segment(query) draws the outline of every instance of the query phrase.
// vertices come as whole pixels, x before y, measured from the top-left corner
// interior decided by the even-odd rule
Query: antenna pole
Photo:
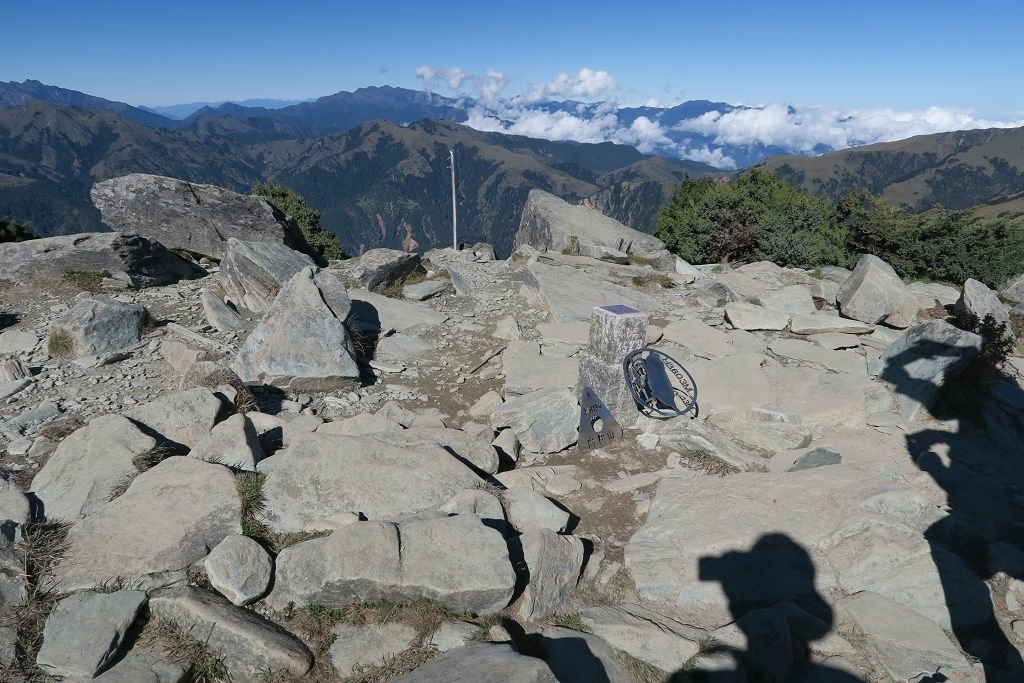
[[[452,218],[453,240],[453,249],[458,251],[457,224],[456,187],[454,150],[449,148],[451,169],[452,195]]]

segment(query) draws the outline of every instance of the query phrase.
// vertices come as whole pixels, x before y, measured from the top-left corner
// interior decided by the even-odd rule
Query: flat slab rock
[[[922,533],[944,515],[929,499],[884,477],[839,465],[785,473],[741,473],[722,478],[711,488],[702,480],[667,478],[660,482],[646,521],[625,547],[625,560],[642,598],[672,605],[708,627],[731,622],[730,604],[734,610],[745,604],[793,601],[815,590],[820,595],[835,587],[850,592],[872,589],[948,628],[950,610],[955,610],[965,623],[984,620],[987,590],[955,555],[927,543]],[[940,555],[945,571],[940,579],[933,553]],[[957,587],[948,599],[943,583]]]
[[[71,528],[67,537],[68,551],[53,570],[52,585],[64,592],[91,588],[118,577],[147,586],[162,586],[181,579],[189,565],[207,555],[208,549],[215,546],[228,535],[240,533],[241,507],[233,475],[227,467],[186,457],[170,457],[136,478],[126,492]]]
[[[473,514],[415,520],[399,524],[379,522],[355,522],[324,537],[300,543],[282,550],[277,559],[275,585],[266,603],[281,610],[290,603],[297,605],[432,599],[458,610],[482,614],[494,613],[504,608],[512,596],[516,578],[502,533],[487,525]]]
[[[164,395],[123,413],[125,417],[142,426],[143,430],[157,437],[159,441],[167,441],[193,449],[213,428],[223,408],[223,403],[220,398],[207,388],[198,387],[193,389]]]
[[[266,524],[276,531],[287,532],[331,528],[322,524],[323,520],[339,512],[358,512],[373,520],[395,519],[438,506],[463,489],[478,487],[482,481],[474,472],[443,448],[429,441],[421,441],[415,449],[392,445],[383,441],[388,435],[378,435],[374,438],[342,435],[313,434],[298,439],[288,447],[284,462],[270,471],[263,486]]]

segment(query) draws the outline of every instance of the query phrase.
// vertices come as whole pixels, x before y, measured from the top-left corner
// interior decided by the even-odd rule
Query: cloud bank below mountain
[[[845,109],[775,103],[760,105],[731,105],[690,118],[661,122],[672,107],[625,108],[619,104],[621,90],[617,80],[606,71],[584,67],[575,74],[560,73],[548,82],[532,82],[527,89],[508,98],[502,95],[512,81],[503,71],[488,69],[482,74],[472,74],[458,67],[447,69],[422,67],[416,71],[428,90],[441,83],[463,98],[468,108],[466,124],[479,130],[513,134],[544,139],[593,143],[608,141],[631,145],[643,152],[699,161],[724,169],[737,169],[766,154],[817,154],[845,148],[955,130],[1024,127],[1024,120],[992,120],[976,116],[972,111],[952,107],[934,106],[918,110],[900,110],[891,108]]]

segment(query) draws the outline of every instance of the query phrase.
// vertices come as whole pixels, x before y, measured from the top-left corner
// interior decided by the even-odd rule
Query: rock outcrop
[[[300,270],[315,265],[310,257],[278,242],[243,241],[233,238],[228,238],[219,276],[220,283],[230,301],[237,306],[255,313],[263,313],[268,310],[283,286]]]
[[[115,233],[87,233],[0,244],[0,279],[26,281],[42,278],[60,278],[66,273],[109,273],[111,277],[135,287],[150,287],[172,283],[184,278],[198,277],[202,271],[171,252],[159,242],[137,235],[113,232]]]
[[[664,249],[664,243],[655,237],[629,228],[589,207],[572,205],[557,197],[541,190],[533,189],[529,193],[514,242],[514,249],[526,244],[541,250],[562,251],[578,254],[586,247],[602,247],[626,253],[632,250],[651,252]]]
[[[117,231],[142,235],[167,247],[217,259],[224,258],[227,239],[274,242],[301,249],[304,241],[297,227],[261,197],[243,195],[217,186],[195,183],[163,176],[136,173],[95,183],[90,191],[91,199],[101,213],[105,224]]]
[[[918,303],[913,294],[888,263],[872,255],[863,255],[847,280],[843,282],[837,295],[840,310],[844,316],[872,324],[883,322],[894,327],[905,328],[914,322],[918,309]]]

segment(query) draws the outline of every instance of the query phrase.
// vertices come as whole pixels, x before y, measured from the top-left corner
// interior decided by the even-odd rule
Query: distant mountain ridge
[[[191,127],[175,130],[144,126],[102,109],[80,109],[32,101],[25,105],[0,109],[0,214],[31,221],[38,233],[52,235],[104,229],[98,212],[88,199],[89,188],[96,181],[134,172],[151,173],[247,191],[255,180],[270,180],[291,186],[323,213],[322,224],[341,238],[350,253],[381,246],[424,249],[447,243],[450,218],[448,148],[456,150],[461,233],[467,241],[488,241],[500,250],[509,249],[527,193],[536,186],[573,202],[588,200],[635,228],[651,232],[656,213],[672,188],[686,175],[716,174],[717,170],[703,164],[649,157],[626,145],[554,142],[478,131],[452,122],[426,120],[405,127],[386,121],[367,121],[345,132],[318,138],[247,142]]]
[[[937,203],[951,209],[961,209],[984,204],[984,214],[999,215],[1004,209],[1011,215],[1019,215],[1024,205],[1024,128],[998,128],[951,132],[914,137],[901,141],[864,146],[813,157],[773,157],[764,162],[762,167],[775,172],[796,186],[837,201],[843,194],[862,188],[916,211],[922,211]]]

